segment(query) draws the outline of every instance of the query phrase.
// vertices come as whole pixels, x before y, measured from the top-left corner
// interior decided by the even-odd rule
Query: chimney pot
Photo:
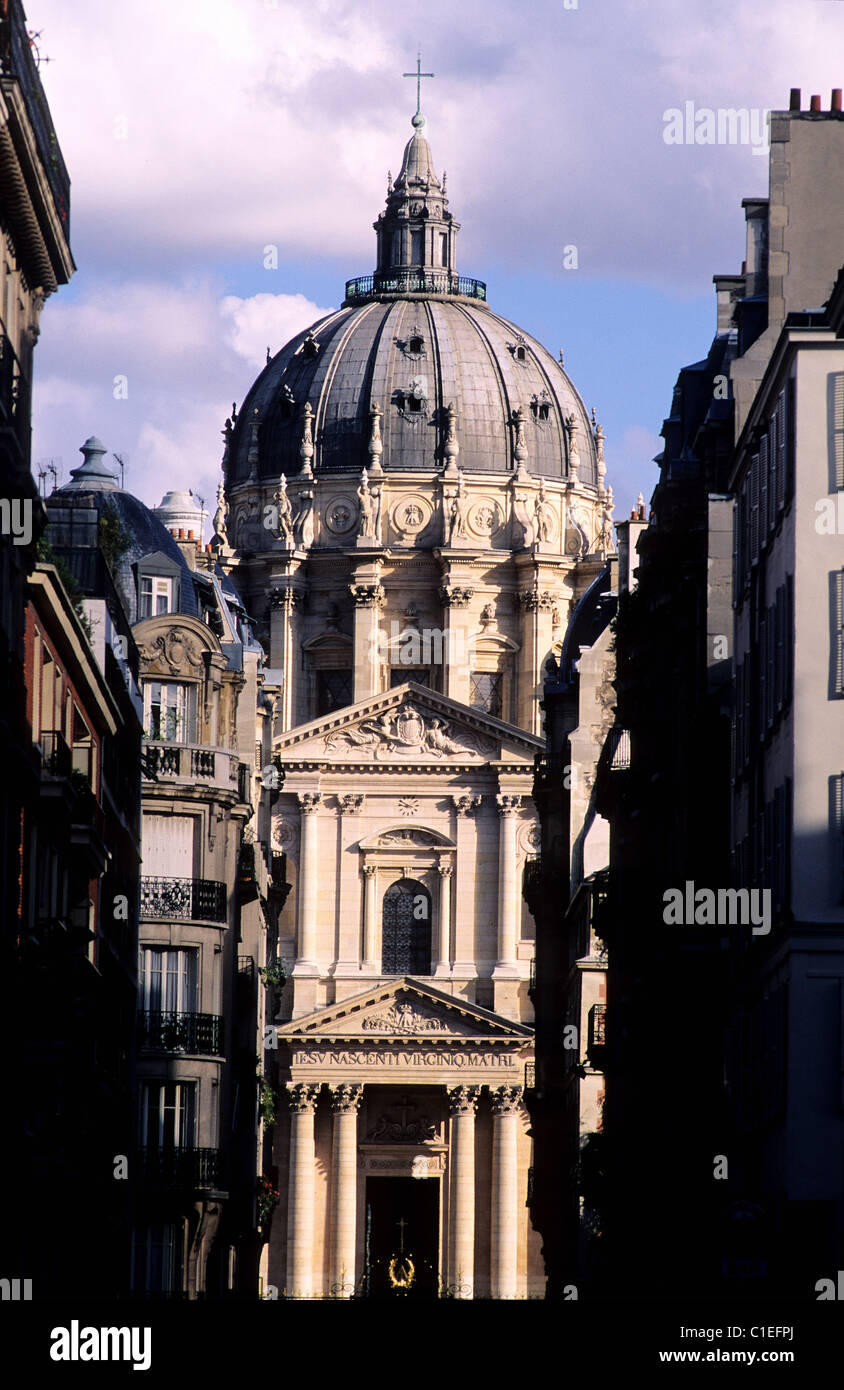
[[[819,94],[812,94],[810,101],[810,110],[813,112],[821,112],[821,99]]]
[[[792,111],[801,111],[801,88],[792,88],[790,92],[790,98],[789,109]]]
[[[191,540],[195,539],[195,534],[193,529],[189,529],[187,533],[187,539]]]
[[[833,89],[831,96],[831,105],[830,110],[836,112],[842,112],[842,89],[838,89]]]
[[[178,539],[182,541],[185,537],[185,532],[184,528],[178,528]]]

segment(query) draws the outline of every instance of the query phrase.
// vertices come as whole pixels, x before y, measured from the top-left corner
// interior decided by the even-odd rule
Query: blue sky
[[[415,84],[400,75],[412,69],[421,40],[427,127],[438,172],[447,169],[451,209],[461,223],[458,268],[487,282],[491,306],[564,355],[567,370],[607,431],[608,478],[616,490],[617,518],[654,485],[659,430],[679,367],[704,355],[715,327],[713,272],[738,272],[744,255],[743,197],[767,192],[767,155],[749,145],[666,144],[668,110],[782,109],[793,85],[829,106],[831,88],[844,85],[844,4],[839,0],[622,0],[454,1],[310,0],[126,0],[117,7],[92,0],[28,0],[27,13],[43,56],[42,74],[72,182],[71,233],[78,274],[45,307],[36,358],[33,459],[57,459],[65,480],[85,437],[94,432],[127,460],[126,486],[153,505],[169,486],[191,487],[211,502],[219,475],[220,431],[233,399],[241,402],[266,354],[341,300],[345,279],[374,268],[374,219],[382,207],[388,168],[397,171],[415,105]],[[278,270],[262,266],[266,245],[278,246]],[[127,375],[128,399],[114,400],[113,380]],[[577,269],[565,269],[563,247],[577,247]]]

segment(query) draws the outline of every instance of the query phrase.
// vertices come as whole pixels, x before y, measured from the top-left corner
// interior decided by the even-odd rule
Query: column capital
[[[289,608],[304,607],[305,596],[303,592],[284,585],[274,585],[269,592],[269,601],[271,608]]]
[[[477,1103],[480,1093],[480,1086],[473,1086],[459,1085],[447,1089],[449,1107],[451,1116],[475,1114]]]
[[[529,612],[544,611],[549,612],[553,610],[554,604],[553,594],[547,590],[534,589],[527,591],[520,591],[517,595],[517,600],[523,611]]]
[[[453,857],[444,855],[438,858],[437,869],[438,873],[444,878],[448,878],[452,876],[454,867]]]
[[[355,607],[381,607],[385,598],[385,589],[381,583],[372,584],[353,584],[348,587]]]
[[[297,1113],[304,1113],[315,1109],[321,1088],[321,1084],[287,1082],[286,1087],[290,1109]]]
[[[473,596],[475,591],[473,587],[454,586],[450,584],[441,586],[438,592],[440,600],[444,607],[467,607]]]
[[[343,815],[355,815],[360,813],[362,809],[365,797],[361,794],[344,794],[337,797],[340,810]]]
[[[489,1088],[493,1114],[500,1115],[515,1113],[519,1111],[522,1103],[523,1089],[519,1086],[506,1086],[502,1086]]]
[[[322,798],[322,793],[318,792],[301,792],[297,794],[297,800],[302,814],[306,815],[315,813],[317,811]]]
[[[349,1113],[358,1111],[363,1094],[363,1086],[359,1084],[342,1083],[335,1086],[329,1087],[332,1109],[336,1113]]]
[[[376,865],[372,863],[364,863],[361,867],[361,871],[366,879],[370,879],[374,878],[376,871]]]
[[[498,794],[495,798],[499,816],[504,817],[514,814],[520,809],[522,800],[521,795],[503,794]]]
[[[466,817],[474,815],[481,804],[482,798],[480,795],[462,794],[464,795],[452,795],[451,800],[458,817],[464,816]]]

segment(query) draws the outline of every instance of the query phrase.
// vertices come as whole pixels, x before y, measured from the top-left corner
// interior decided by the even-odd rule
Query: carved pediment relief
[[[473,731],[459,727],[454,722],[424,714],[411,703],[393,711],[386,711],[375,719],[333,731],[322,739],[324,754],[347,758],[351,749],[359,757],[377,761],[424,757],[442,761],[453,758],[462,760],[494,757],[497,750],[493,740]]]
[[[426,982],[402,977],[358,995],[324,1007],[307,1016],[281,1026],[278,1032],[308,1042],[355,1039],[361,1044],[386,1044],[390,1038],[418,1038],[432,1044],[472,1038],[518,1042],[532,1037],[532,1029],[442,992]]]

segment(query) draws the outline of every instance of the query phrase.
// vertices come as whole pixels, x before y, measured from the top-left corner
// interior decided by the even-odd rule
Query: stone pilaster
[[[353,649],[354,669],[354,682],[353,701],[357,702],[375,695],[381,692],[382,641],[379,618],[385,595],[384,589],[380,581],[380,568],[376,565],[365,567],[365,573],[356,572],[356,581],[349,586],[354,606]]]
[[[300,850],[297,912],[298,916],[297,953],[292,973],[294,978],[294,1013],[299,1016],[317,1006],[316,985],[319,972],[317,935],[319,876],[319,824],[318,811],[322,796],[319,792],[298,793],[300,813]]]
[[[520,795],[501,794],[496,797],[499,819],[498,890],[498,930],[497,961],[493,971],[494,993],[494,1008],[510,1017],[517,1017],[518,968],[517,961],[518,930],[521,899],[520,887],[517,882],[517,816],[521,801]]]
[[[513,1299],[517,1293],[518,1267],[518,1219],[521,1208],[518,1187],[518,1132],[522,1093],[521,1087],[503,1086],[490,1089],[493,1117],[491,1224],[491,1297],[497,1299]]]
[[[453,931],[454,951],[452,974],[455,979],[474,982],[477,972],[475,961],[474,908],[470,894],[456,894]],[[460,868],[460,873],[470,880],[477,872],[478,843],[474,816],[482,801],[480,795],[452,795],[452,801],[455,811],[455,840],[457,847],[456,861]],[[475,987],[472,983],[467,989]]]
[[[292,1298],[311,1298],[314,1293],[314,1182],[315,1160],[314,1123],[316,1106],[320,1085],[287,1083],[291,1118],[288,1200],[287,1204],[288,1228],[286,1295]]]

